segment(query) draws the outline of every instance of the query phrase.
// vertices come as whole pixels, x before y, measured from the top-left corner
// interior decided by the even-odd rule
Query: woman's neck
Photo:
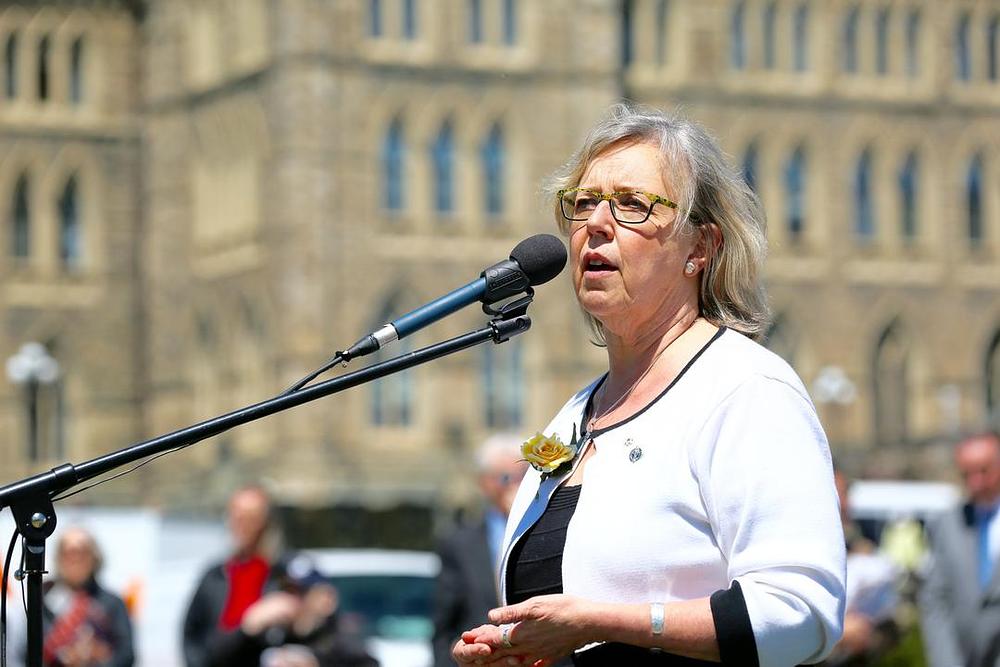
[[[665,349],[694,325],[699,316],[697,307],[684,306],[669,317],[663,319],[651,327],[630,338],[624,338],[610,333],[606,334],[607,347],[609,359],[609,373],[607,382],[609,391],[622,390],[634,382],[662,355],[670,355]]]

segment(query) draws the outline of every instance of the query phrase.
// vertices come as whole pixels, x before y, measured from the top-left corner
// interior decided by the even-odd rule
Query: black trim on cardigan
[[[715,592],[710,598],[710,603],[722,665],[738,665],[746,667],[759,667],[759,660],[756,643],[745,600],[739,582],[734,580],[729,589]]]
[[[592,438],[624,425],[637,418],[647,411],[667,394],[674,385],[685,375],[688,370],[707,349],[728,329],[722,325],[715,333],[684,366],[674,379],[670,382],[666,388],[639,410],[633,414],[617,422],[595,430],[588,435]],[[586,423],[593,408],[593,399],[597,391],[607,379],[607,372],[595,385],[589,396],[581,418],[578,433],[584,433],[586,429]]]

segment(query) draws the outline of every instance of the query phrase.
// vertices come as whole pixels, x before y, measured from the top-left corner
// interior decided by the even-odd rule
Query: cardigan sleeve
[[[842,633],[845,592],[845,548],[828,444],[813,407],[801,388],[772,377],[752,376],[732,391],[713,412],[696,440],[692,455],[693,470],[732,584],[736,582],[742,592],[762,667],[818,662],[832,650]]]

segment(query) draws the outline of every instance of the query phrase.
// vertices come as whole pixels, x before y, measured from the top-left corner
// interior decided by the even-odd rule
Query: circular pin
[[[634,463],[640,459],[642,455],[642,451],[640,447],[634,447],[629,453],[629,460]]]

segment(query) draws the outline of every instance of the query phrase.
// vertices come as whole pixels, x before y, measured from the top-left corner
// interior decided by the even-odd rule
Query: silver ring
[[[515,624],[509,623],[500,625],[501,637],[501,641],[503,648],[511,649],[513,646],[510,640],[510,635],[513,628]]]

